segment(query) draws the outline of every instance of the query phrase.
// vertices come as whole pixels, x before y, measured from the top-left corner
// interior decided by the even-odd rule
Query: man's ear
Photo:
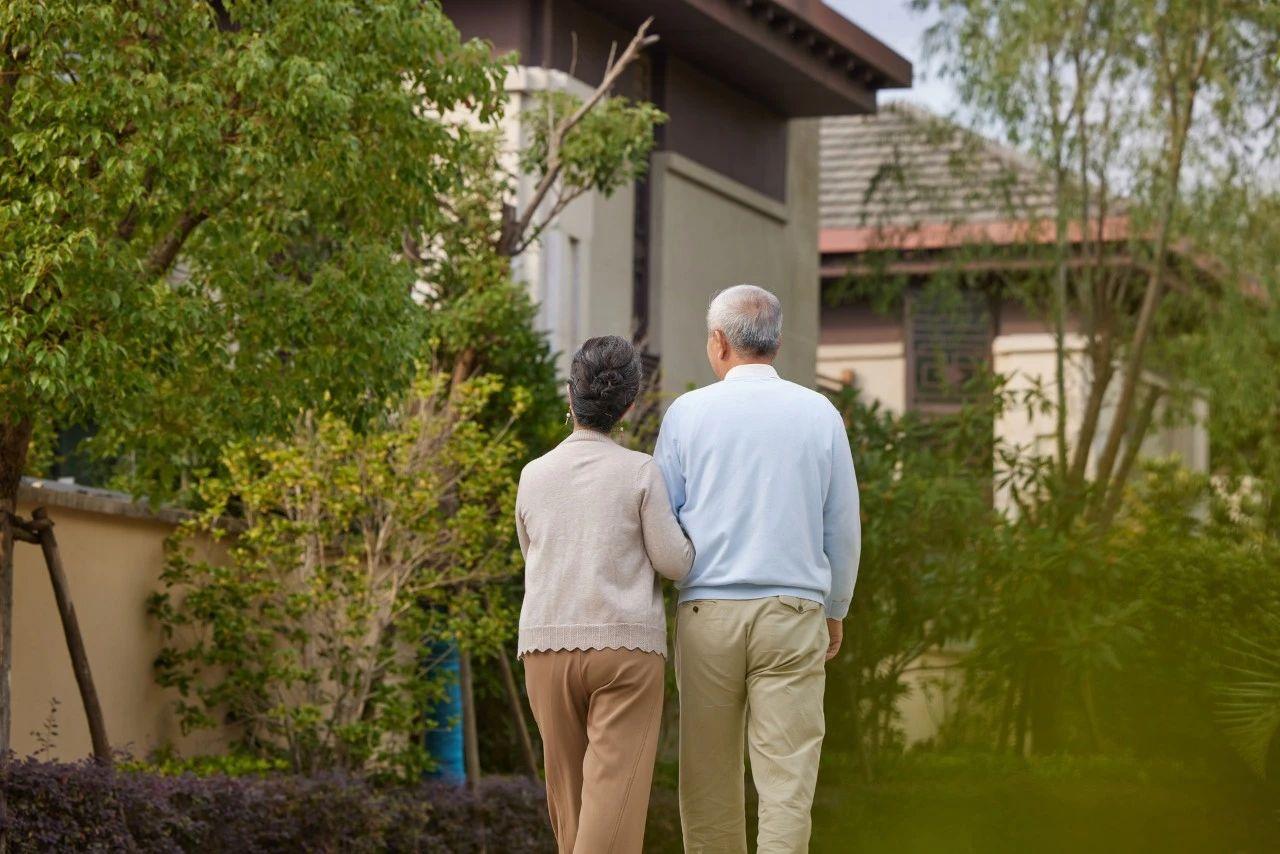
[[[717,329],[712,332],[713,343],[717,357],[722,361],[728,360],[730,354],[730,348],[726,337],[722,330]]]

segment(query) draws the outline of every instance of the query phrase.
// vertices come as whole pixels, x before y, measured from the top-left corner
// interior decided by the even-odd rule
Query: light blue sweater
[[[670,406],[663,420],[655,456],[663,474],[676,515],[695,546],[696,556],[692,570],[679,585],[681,602],[696,599],[747,599],[789,595],[824,603],[828,618],[842,619],[849,610],[859,560],[861,541],[858,488],[845,426],[835,407],[821,394],[781,379],[769,365],[742,365],[732,369],[723,381],[683,395]]]

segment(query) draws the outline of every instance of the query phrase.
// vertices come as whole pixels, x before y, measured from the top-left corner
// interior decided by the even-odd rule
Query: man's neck
[[[758,365],[773,366],[774,358],[749,358],[735,357],[723,363],[723,373],[719,374],[719,379],[723,380],[728,374],[731,371],[738,367],[753,365]]]

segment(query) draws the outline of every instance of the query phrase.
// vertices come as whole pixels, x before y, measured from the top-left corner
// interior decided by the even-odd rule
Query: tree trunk
[[[12,663],[12,642],[14,523],[18,491],[25,466],[32,430],[30,419],[21,418],[15,421],[0,421],[0,854],[9,852],[7,799],[4,794],[10,745],[11,711],[10,675]]]
[[[1026,735],[1027,737],[1031,685],[1029,677],[1030,664],[1024,668],[1018,693],[1017,706],[1018,710],[1015,728],[1015,735],[1014,748],[1016,753],[1021,756],[1026,754]]]
[[[14,544],[13,515],[16,511],[18,490],[25,467],[32,431],[31,419],[22,418],[15,421],[0,421],[0,532],[2,539],[0,546],[0,762],[4,761],[10,749],[11,709],[10,678],[12,663],[13,560]]]
[[[528,775],[535,780],[539,778],[539,766],[530,735],[523,707],[523,702],[509,661],[504,650],[499,650],[497,657],[500,665],[502,675],[512,714],[513,724],[516,729]]]
[[[460,650],[459,677],[463,708],[464,752],[468,788],[474,793],[478,792],[481,774],[472,665],[470,651]],[[480,818],[480,854],[487,854],[487,830]]]
[[[1057,752],[1061,746],[1061,728],[1062,664],[1057,654],[1047,652],[1039,655],[1033,660],[1030,673],[1031,701],[1029,705],[1029,725],[1031,741],[1031,753],[1038,755],[1048,755]]]
[[[71,593],[53,531],[53,522],[41,506],[33,512],[31,527],[38,537],[56,600],[73,669],[88,722],[95,759],[105,765],[111,765],[113,760],[103,714],[92,676],[87,654],[71,597]]]
[[[1162,391],[1159,387],[1152,385],[1133,425],[1122,457],[1112,482],[1109,486],[1105,495],[1105,503],[1101,509],[1098,518],[1103,526],[1109,526],[1117,513],[1123,500],[1126,485],[1139,455],[1142,445],[1151,426]]]
[[[1011,681],[1006,688],[1005,694],[998,726],[996,749],[996,753],[1003,753],[1007,746],[1010,727],[1012,721],[1017,689],[1015,684]]]
[[[473,791],[478,787],[481,774],[472,665],[470,652],[463,649],[460,653],[459,677],[463,714],[464,755],[468,785]]]

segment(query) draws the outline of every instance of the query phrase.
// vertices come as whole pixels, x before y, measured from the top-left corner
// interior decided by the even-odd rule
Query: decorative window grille
[[[908,399],[910,407],[921,411],[944,413],[955,412],[970,401],[974,392],[973,381],[990,363],[993,332],[993,315],[989,298],[982,293],[966,291],[935,295],[918,290],[907,295],[906,313],[908,376]]]

